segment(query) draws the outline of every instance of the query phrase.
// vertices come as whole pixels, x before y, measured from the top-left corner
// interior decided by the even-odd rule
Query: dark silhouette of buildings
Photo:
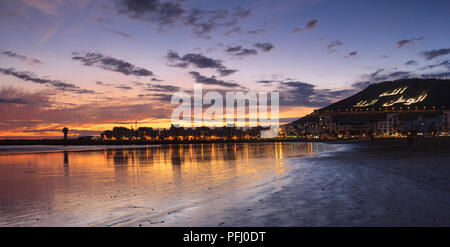
[[[187,128],[172,126],[168,129],[162,129],[160,130],[149,127],[140,127],[137,129],[131,129],[123,127],[115,127],[111,130],[106,130],[101,133],[101,139],[106,140],[138,140],[161,141],[182,141],[205,140],[248,140],[260,138],[260,132],[269,128],[261,127],[261,126],[249,128],[225,127],[219,127],[213,128],[205,127]]]

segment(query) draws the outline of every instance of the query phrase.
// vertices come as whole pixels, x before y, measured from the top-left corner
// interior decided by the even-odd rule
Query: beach
[[[243,191],[242,196],[246,199],[231,203],[225,198],[209,202],[197,207],[184,210],[149,221],[143,220],[138,223],[143,226],[162,221],[161,226],[273,226],[277,227],[294,226],[450,226],[450,154],[448,142],[438,143],[423,141],[409,145],[404,142],[383,142],[375,144],[345,144],[341,150],[311,158],[294,158],[289,161],[299,165],[285,179],[290,181],[278,189],[269,185],[251,192]]]
[[[2,156],[1,173],[9,172],[9,178],[2,177],[0,221],[1,226],[110,226],[114,227],[181,226],[444,226],[450,226],[450,154],[448,142],[430,142],[418,140],[411,145],[404,141],[365,143],[332,144],[320,143],[216,144],[205,146],[191,145],[164,147],[119,148],[100,150],[66,151]],[[12,161],[17,162],[15,173],[7,167]],[[31,182],[26,186],[15,184],[23,181],[24,176]],[[34,165],[35,159],[44,160]]]

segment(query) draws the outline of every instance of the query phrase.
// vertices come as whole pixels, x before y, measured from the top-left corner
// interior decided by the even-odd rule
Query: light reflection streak
[[[142,148],[125,147],[120,149],[106,149],[99,151],[66,152],[1,155],[0,164],[0,173],[9,175],[0,177],[0,211],[5,213],[0,217],[2,223],[7,219],[13,221],[21,215],[33,215],[29,217],[55,217],[68,212],[89,222],[90,217],[99,217],[109,209],[137,205],[159,209],[188,200],[194,200],[198,197],[223,195],[237,189],[258,184],[263,179],[271,179],[275,176],[284,176],[286,171],[286,158],[300,156],[309,157],[314,155],[316,143],[234,144],[205,144],[173,145]],[[43,208],[51,208],[51,216],[47,211],[42,212]]]

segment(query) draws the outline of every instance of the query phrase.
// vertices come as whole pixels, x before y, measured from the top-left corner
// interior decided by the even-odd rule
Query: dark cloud
[[[353,57],[351,56],[356,56],[357,55],[357,51],[352,51],[354,52],[350,52],[347,56],[346,54],[345,58]]]
[[[142,97],[151,97],[153,99],[164,102],[171,102],[172,95],[168,94],[158,93],[154,93],[152,94],[141,94],[137,96]]]
[[[151,81],[160,82],[165,81],[163,80],[156,78],[151,78]]]
[[[232,47],[228,47],[225,51],[230,54],[237,57],[242,57],[250,55],[257,55],[258,52],[254,49],[243,48],[242,46],[236,46]]]
[[[226,82],[222,80],[217,79],[215,76],[209,77],[204,76],[202,75],[198,72],[193,71],[189,73],[195,80],[198,83],[209,85],[217,85],[225,87],[241,87],[239,84]]]
[[[119,14],[124,14],[131,18],[154,23],[161,26],[172,24],[179,20],[186,11],[181,6],[177,1],[164,2],[157,0],[149,0],[145,1],[139,0],[122,0],[117,3],[116,7]]]
[[[363,81],[357,82],[352,84],[353,87],[359,89],[363,89],[370,85],[371,84],[384,81],[388,81],[401,79],[414,78],[418,76],[413,72],[407,71],[397,71],[393,72],[387,71],[383,69],[379,69],[375,71],[375,72],[361,76],[362,80]]]
[[[305,28],[297,27],[294,28],[290,31],[293,33],[301,32],[301,31],[305,30],[312,29],[316,28],[317,24],[320,21],[316,19],[315,19],[310,21],[303,27]]]
[[[278,81],[270,80],[258,80],[260,81],[256,81],[256,83],[269,85],[275,82],[276,82]]]
[[[98,81],[94,84],[101,86],[114,86],[114,84],[106,83],[99,81]]]
[[[407,44],[410,44],[414,42],[415,41],[423,40],[425,38],[423,37],[413,37],[413,38],[401,40],[397,42],[398,49],[399,48],[400,48]]]
[[[138,0],[120,0],[117,5],[117,9],[120,14],[124,14],[131,18],[156,24],[160,30],[173,27],[176,23],[191,28],[198,37],[209,38],[208,34],[213,31],[221,27],[227,27],[234,26],[242,19],[247,17],[251,14],[251,10],[238,7],[231,10],[229,9],[224,9],[204,10],[197,8],[187,9],[182,6],[180,1],[172,1],[150,0],[146,1]]]
[[[329,52],[333,52],[336,50],[332,49],[337,46],[342,46],[343,44],[340,40],[336,40],[332,42],[328,45],[327,44],[327,49]]]
[[[426,67],[421,68],[422,70],[429,69],[438,68],[440,67],[445,68],[450,71],[450,60],[445,60],[445,61],[438,63],[430,65],[424,66]]]
[[[406,62],[405,61],[404,65],[409,66],[417,66],[418,64],[418,62],[414,60],[410,60]]]
[[[114,30],[108,29],[105,28],[105,30],[110,32],[121,36],[128,39],[128,38],[132,38],[133,36],[129,34],[122,32]]]
[[[450,48],[446,48],[448,49],[438,49],[426,51],[423,51],[420,53],[425,59],[430,60],[440,56],[442,56],[450,54]]]
[[[219,72],[221,76],[226,76],[232,74],[238,70],[232,70],[228,69],[223,65],[221,60],[209,58],[202,55],[193,53],[187,54],[181,57],[177,53],[173,51],[169,51],[166,56],[167,60],[171,63],[169,66],[184,68],[186,68],[190,65],[194,66],[198,68],[210,68],[215,69]]]
[[[127,85],[121,84],[116,84],[106,83],[99,81],[98,82],[97,80],[96,85],[107,87],[113,87],[118,89],[127,90],[131,90],[134,88],[132,87]],[[137,82],[131,82],[136,85],[136,83],[139,83]]]
[[[33,73],[29,72],[24,72],[16,71],[15,69],[11,68],[8,69],[0,68],[0,73],[7,75],[13,76],[22,80],[31,82],[44,85],[52,86],[59,90],[77,93],[82,94],[93,94],[96,92],[92,90],[83,89],[73,84],[60,81],[61,80],[53,80],[42,78],[36,77]]]
[[[9,103],[16,104],[29,104],[28,102],[23,99],[19,98],[4,98],[0,97],[0,104],[11,104]]]
[[[314,29],[316,27],[319,20],[315,19],[310,21],[306,24],[305,29]]]
[[[245,33],[252,34],[258,34],[266,32],[266,30],[262,29],[256,29],[254,30],[250,30]]]
[[[41,64],[42,62],[40,60],[33,58],[28,57],[23,55],[20,55],[14,52],[10,51],[2,51],[0,54],[8,57],[18,59],[27,62],[31,65]]]
[[[448,79],[450,78],[450,70],[449,72],[445,72],[429,73],[421,74],[420,76],[423,78],[437,78],[435,77],[442,78],[444,77]]]
[[[263,43],[256,43],[254,46],[259,49],[265,52],[267,52],[273,49],[274,47],[275,46],[271,43],[267,42]]]
[[[223,34],[227,36],[233,33],[242,34],[258,34],[266,32],[266,30],[262,29],[257,29],[253,30],[243,31],[241,27],[234,27]]]
[[[279,87],[280,95],[280,105],[285,106],[295,106],[318,107],[325,106],[330,104],[338,100],[349,96],[356,91],[352,89],[346,90],[317,89],[316,90],[316,86],[311,84],[299,81],[288,81],[286,82],[281,82]]]
[[[171,85],[152,84],[151,84],[147,84],[146,86],[148,86],[143,90],[147,91],[164,92],[176,92],[180,90],[180,87]]]
[[[83,65],[88,66],[92,66],[100,68],[106,70],[118,72],[126,75],[145,76],[154,76],[153,72],[146,69],[137,67],[128,62],[110,57],[104,55],[99,53],[89,53],[81,54],[74,52],[72,59],[74,60],[81,61]]]
[[[116,88],[125,90],[129,90],[134,89],[130,86],[122,85],[118,85],[114,87]]]

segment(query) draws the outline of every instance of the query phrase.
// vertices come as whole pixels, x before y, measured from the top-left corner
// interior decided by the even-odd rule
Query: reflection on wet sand
[[[297,156],[312,157],[316,152],[326,149],[322,144],[304,143],[263,143],[259,144],[201,144],[114,148],[94,151],[68,151],[48,153],[14,154],[0,154],[0,225],[86,225],[97,224],[106,218],[121,215],[126,207],[147,208],[152,211],[156,211],[186,203],[215,197],[258,184],[262,181],[284,176],[286,171],[284,159]]]

